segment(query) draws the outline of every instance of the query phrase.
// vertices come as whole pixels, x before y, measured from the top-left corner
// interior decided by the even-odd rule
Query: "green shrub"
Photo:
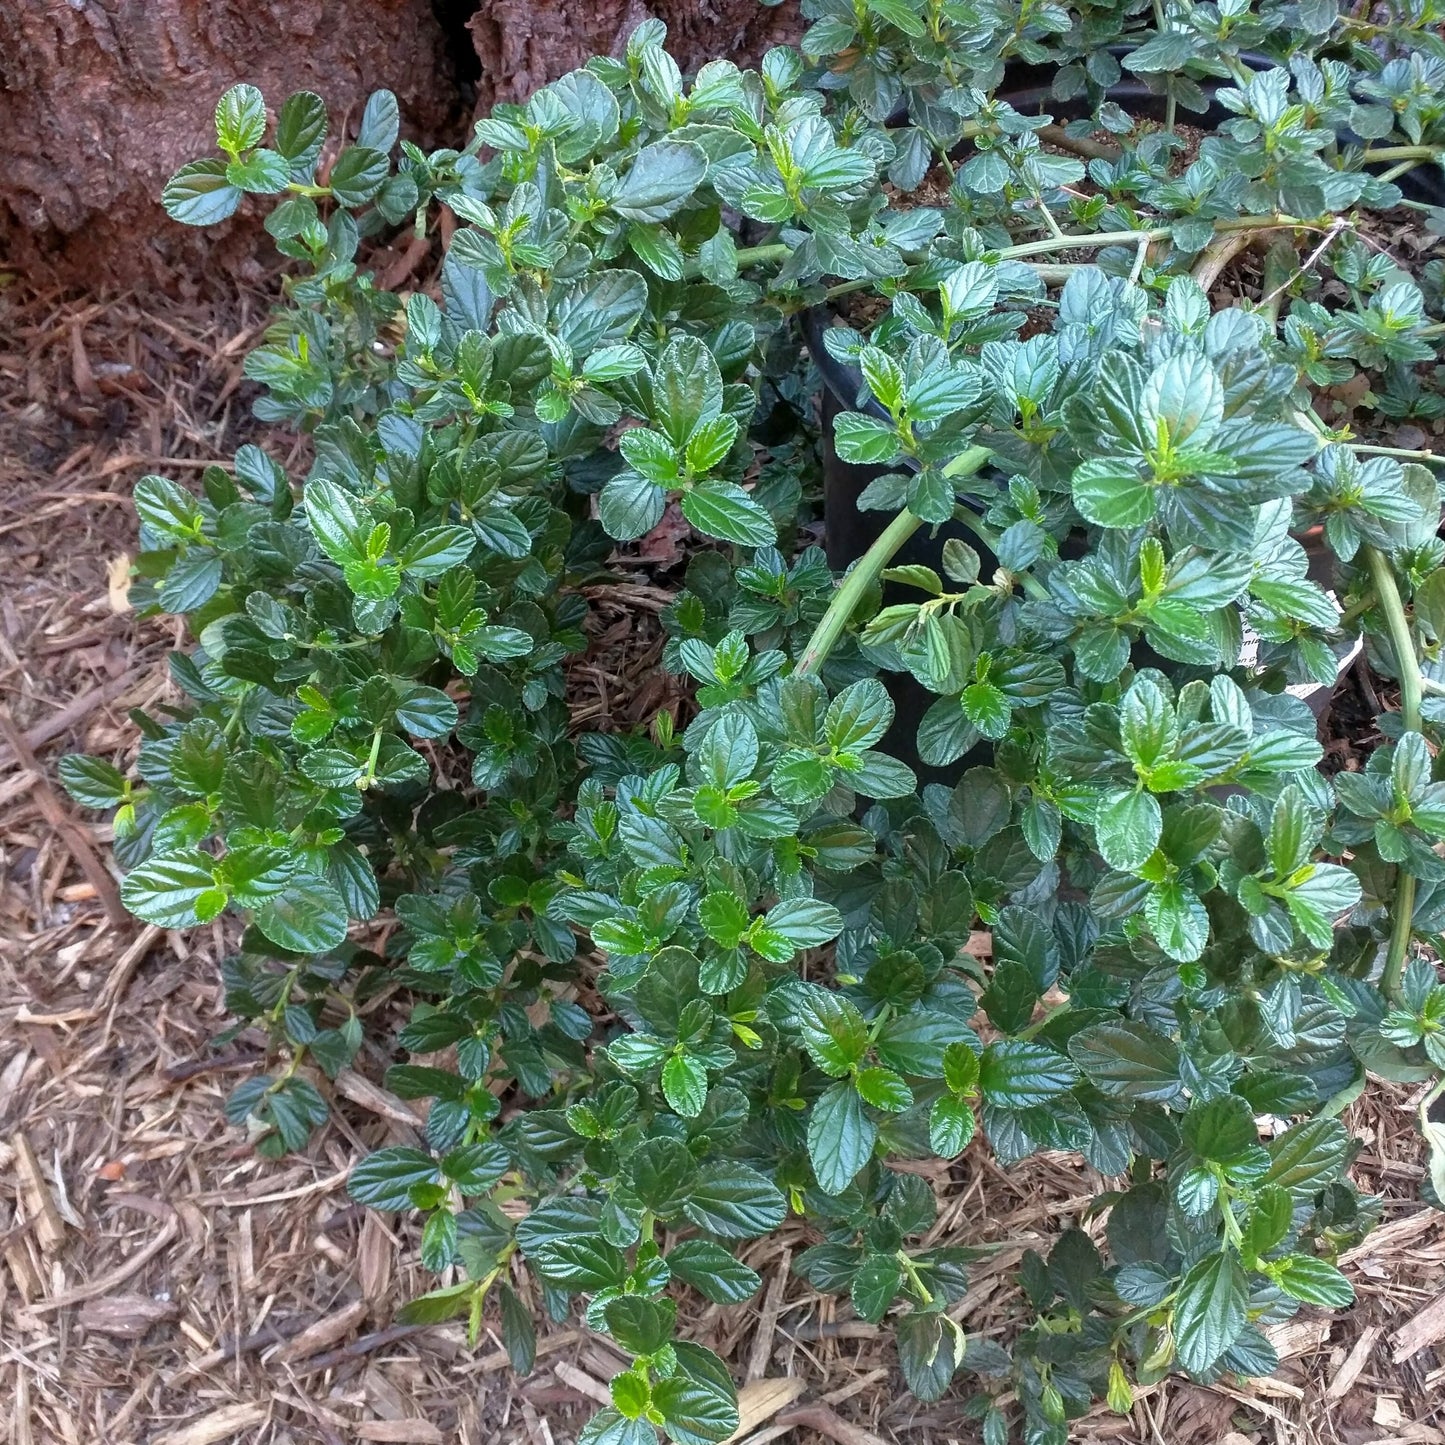
[[[772,50],[755,74],[718,60],[684,82],[651,21],[626,46],[482,121],[466,151],[399,150],[395,101],[379,92],[350,144],[328,153],[322,100],[293,95],[270,127],[259,92],[230,90],[216,114],[222,158],[183,167],[164,198],[177,220],[207,225],[254,193],[277,198],[266,225],[298,267],[273,327],[247,361],[262,417],[312,434],[315,460],[301,487],[254,445],[203,474],[201,496],[158,476],[141,480],[137,605],[185,616],[198,645],[171,658],[184,709],[144,718],[134,781],[94,758],[65,763],[73,795],[114,818],[127,905],[167,929],[239,913],[246,930],[224,973],[232,1011],[267,1028],[283,1066],[238,1088],[227,1111],[267,1155],[301,1147],[326,1112],[314,1069],[335,1077],[361,1045],[361,1005],[392,989],[413,1000],[386,1087],[427,1104],[425,1147],[387,1147],[356,1164],[350,1192],[376,1209],[423,1212],[422,1261],[457,1280],[411,1304],[408,1320],[495,1316],[519,1368],[535,1353],[530,1291],[554,1319],[573,1307],[635,1359],[584,1437],[595,1445],[719,1441],[737,1424],[733,1384],[717,1356],[674,1335],[674,1284],[733,1305],[760,1285],[732,1248],[801,1214],[817,1233],[795,1268],[871,1322],[893,1316],[904,1377],[927,1400],[969,1373],[986,1441],[1064,1442],[1067,1419],[1178,1367],[1200,1381],[1273,1369],[1265,1325],[1353,1295],[1330,1259],[1378,1216],[1346,1174],[1355,1147],[1337,1116],[1374,1074],[1424,1082],[1445,1067],[1445,986],[1412,944],[1445,930],[1445,786],[1434,753],[1445,693],[1441,499],[1429,457],[1378,443],[1386,419],[1439,417],[1440,262],[1409,276],[1378,243],[1380,210],[1439,231],[1442,215],[1393,184],[1445,147],[1445,62],[1433,3],[1360,19],[1324,2],[1163,9],[957,6],[946,0],[813,0],[803,52]],[[1076,1152],[1105,1177],[1103,1249],[1075,1227],[1021,1274],[1034,1315],[1008,1344],[966,1339],[948,1312],[966,1290],[970,1251],[925,1246],[935,1196],[893,1160],[957,1156],[979,1130],[1004,1165],[1043,1149]],[[666,668],[696,685],[686,724],[662,712],[646,736],[578,732],[568,719],[567,664],[586,648],[584,583],[605,576],[609,552],[654,528],[673,499],[697,536],[686,584],[663,614]],[[862,502],[894,517],[841,583],[798,537],[817,475],[816,374],[799,354],[792,314],[854,291],[882,298],[877,321],[826,335],[867,384],[834,432],[843,459],[884,468]],[[1287,684],[1329,684],[1361,630],[1371,665],[1400,691],[1364,771],[1325,775],[1314,717]],[[432,295],[389,296],[357,264],[362,240],[412,218],[423,235],[444,204],[459,221]],[[880,746],[895,712],[886,680],[906,673],[934,694],[915,741],[930,768],[971,762],[956,785],[927,784]],[[1006,60],[1051,63],[1055,95],[1088,113],[1059,131],[1003,101]],[[1258,300],[1215,311],[1207,291],[1243,235],[1265,253]],[[953,537],[933,565],[890,566],[914,530],[958,521],[998,563]],[[1174,119],[1202,107],[1209,78],[1230,117],[1188,155]],[[1162,126],[1107,97],[1124,72],[1162,96]],[[1316,526],[1334,557],[1334,593],[1311,578],[1297,533]],[[1358,439],[1324,393],[1356,379]],[[909,192],[942,168],[947,199],[915,206]],[[964,948],[980,920],[993,936],[988,969]]]

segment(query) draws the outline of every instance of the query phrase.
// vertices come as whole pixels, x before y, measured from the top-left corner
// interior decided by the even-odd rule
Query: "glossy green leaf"
[[[1204,1257],[1186,1273],[1180,1283],[1173,1314],[1174,1341],[1180,1363],[1186,1369],[1199,1374],[1214,1366],[1240,1335],[1247,1318],[1247,1277],[1239,1260],[1232,1250],[1227,1249]]]
[[[698,146],[686,141],[664,140],[648,145],[638,152],[621,186],[611,199],[611,208],[629,220],[640,222],[661,222],[674,215],[697,189],[707,170],[707,154]]]
[[[840,1194],[870,1159],[877,1136],[877,1128],[865,1113],[861,1099],[850,1081],[842,1080],[829,1087],[812,1107],[807,1127],[807,1146],[819,1187],[827,1194]]]

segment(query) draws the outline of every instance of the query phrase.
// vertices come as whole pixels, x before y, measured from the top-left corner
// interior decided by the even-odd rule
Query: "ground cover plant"
[[[367,1001],[400,988],[414,1001],[386,1086],[427,1105],[426,1147],[387,1147],[356,1164],[350,1192],[376,1209],[423,1213],[422,1260],[446,1280],[406,1317],[495,1322],[520,1369],[532,1363],[537,1305],[559,1320],[576,1307],[631,1358],[587,1442],[719,1441],[738,1423],[733,1383],[719,1358],[674,1331],[678,1288],[736,1305],[761,1283],[733,1249],[800,1214],[816,1233],[797,1270],[896,1331],[902,1373],[920,1398],[968,1389],[987,1441],[1057,1442],[1096,1396],[1127,1410],[1134,1382],[1269,1373],[1268,1324],[1352,1297],[1332,1259],[1376,1220],[1346,1172],[1355,1146],[1337,1116],[1374,1074],[1426,1084],[1445,1071],[1445,989],[1431,960],[1445,925],[1445,785],[1434,752],[1445,710],[1445,594],[1435,458],[1386,444],[1388,428],[1440,417],[1441,263],[1403,270],[1381,238],[1445,216],[1396,183],[1438,176],[1445,145],[1445,54],[1428,4],[1344,14],[1334,5],[970,9],[940,0],[809,0],[810,30],[749,73],[719,59],[685,80],[651,21],[626,46],[482,121],[462,152],[399,144],[395,101],[375,95],[354,135],[329,145],[324,101],[230,90],[216,110],[220,156],[183,167],[165,193],[177,221],[213,224],[253,195],[275,198],[266,226],[296,266],[273,326],[247,361],[262,418],[310,433],[315,462],[297,479],[252,445],[190,489],[158,476],[137,485],[143,544],[131,600],[187,619],[196,644],[170,664],[186,707],[145,718],[133,777],[98,759],[67,759],[64,779],[83,804],[112,808],[127,906],[167,929],[239,914],[246,928],[225,976],[234,1013],[270,1031],[278,1067],[236,1089],[228,1113],[269,1155],[302,1147],[327,1110],[311,1078],[354,1059]],[[1010,1163],[1038,1150],[1074,1151],[1111,1181],[1100,1240],[1074,1227],[1022,1270],[1033,1315],[1007,1343],[966,1338],[948,1312],[968,1288],[968,1251],[922,1246],[936,1207],[929,1185],[893,1164],[973,1147]],[[571,727],[566,666],[585,648],[583,585],[673,504],[695,534],[687,582],[665,613],[667,667],[694,685],[692,706],[633,737]],[[831,438],[842,459],[883,469],[861,501],[891,520],[845,576],[807,543],[818,443],[815,372],[798,347],[797,313],[857,297],[825,342],[860,378]],[[1289,685],[1330,684],[1357,639],[1391,698],[1364,770],[1325,775],[1315,717]],[[436,293],[388,294],[357,261],[366,240],[406,224],[425,234],[445,207],[455,219]],[[927,783],[881,746],[903,674],[936,695],[909,747],[956,783]],[[1067,125],[1007,102],[1011,62],[1045,67]],[[1262,258],[1255,296],[1216,310],[1215,282],[1240,257]],[[956,522],[935,566],[891,564],[905,541]],[[1203,137],[1184,128],[1211,97],[1229,116]],[[987,969],[964,946],[980,926],[992,935]]]

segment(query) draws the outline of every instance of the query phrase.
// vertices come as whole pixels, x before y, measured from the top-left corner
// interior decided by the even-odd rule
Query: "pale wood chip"
[[[765,1376],[790,1270],[791,1249],[784,1247],[765,1297],[759,1322],[753,1340],[745,1375],[746,1381],[760,1380]]]
[[[869,1387],[886,1378],[890,1372],[887,1368],[879,1367],[857,1376],[840,1387],[825,1393],[822,1397],[825,1404],[836,1405]]]
[[[18,1131],[11,1137],[15,1172],[18,1177],[20,1197],[27,1223],[43,1253],[49,1255],[59,1250],[66,1240],[66,1227],[28,1139],[24,1133]]]
[[[1380,1326],[1368,1326],[1362,1332],[1325,1391],[1325,1398],[1332,1400],[1341,1399],[1349,1392],[1362,1372],[1384,1329]]]
[[[1445,1223],[1445,1216],[1427,1206],[1415,1213],[1381,1226],[1373,1231],[1363,1242],[1342,1254],[1337,1262],[1341,1268],[1368,1258],[1385,1256],[1412,1242],[1421,1235]]]
[[[612,1404],[611,1393],[607,1386],[585,1372],[565,1362],[560,1362],[552,1368],[555,1375],[561,1382],[598,1403],[607,1406]]]
[[[362,1224],[357,1249],[357,1261],[358,1277],[363,1296],[369,1301],[379,1302],[385,1299],[390,1288],[392,1258],[397,1246],[380,1217],[373,1212],[368,1212]]]
[[[338,1075],[335,1084],[338,1093],[370,1112],[411,1129],[424,1128],[424,1120],[400,1098],[374,1084],[353,1070],[345,1069]]]
[[[1388,1428],[1394,1428],[1406,1422],[1398,1400],[1388,1396],[1382,1396],[1376,1399],[1373,1415],[1373,1423]]]
[[[37,1302],[30,1308],[37,1314],[56,1310],[91,1299],[110,1294],[116,1286],[137,1272],[176,1238],[180,1228],[178,1219],[173,1218],[155,1238],[128,1258],[120,1265],[103,1276],[47,1300]]]
[[[788,1377],[754,1380],[746,1383],[738,1390],[739,1426],[722,1444],[729,1445],[740,1441],[798,1398],[806,1387],[804,1380]]]
[[[883,1441],[873,1432],[845,1420],[824,1404],[810,1404],[793,1408],[779,1418],[777,1425],[810,1429],[842,1445],[884,1445]]]
[[[1392,1357],[1394,1363],[1398,1364],[1410,1358],[1424,1348],[1445,1336],[1445,1292],[1429,1302],[1426,1306],[1392,1334],[1395,1347]]]
[[[1313,1352],[1321,1347],[1329,1337],[1333,1321],[1328,1317],[1297,1317],[1268,1327],[1264,1332],[1281,1360]]]
[[[250,1403],[224,1406],[176,1430],[155,1438],[152,1445],[216,1445],[261,1424],[267,1419],[268,1411],[265,1406]]]
[[[144,1295],[120,1294],[85,1302],[80,1312],[79,1322],[86,1329],[121,1338],[139,1339],[158,1323],[173,1319],[179,1314],[179,1305],[173,1301],[161,1302]]]
[[[275,1354],[275,1360],[282,1363],[303,1360],[333,1346],[352,1332],[366,1317],[370,1306],[364,1301],[356,1301],[314,1323],[283,1345]]]
[[[394,1445],[445,1445],[445,1438],[439,1428],[430,1421],[419,1418],[362,1422],[354,1428],[357,1440],[375,1442],[390,1442]]]

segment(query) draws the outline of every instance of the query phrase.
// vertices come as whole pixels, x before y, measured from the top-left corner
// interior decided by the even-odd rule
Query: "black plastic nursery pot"
[[[823,337],[835,318],[832,309],[820,306],[809,309],[801,317],[804,342],[823,382],[821,408],[823,453],[825,549],[830,567],[841,571],[863,556],[887,525],[889,513],[859,510],[858,501],[868,484],[895,468],[851,464],[840,459],[833,444],[833,419],[842,411],[862,410],[886,420],[887,413],[871,398],[861,402],[865,386],[859,369],[832,356]],[[887,686],[896,708],[895,720],[881,746],[913,767],[922,782],[955,783],[966,768],[991,762],[993,746],[985,740],[948,768],[933,768],[920,762],[916,745],[917,727],[936,697],[907,673],[888,674]],[[1062,101],[1052,95],[1050,67],[1017,65],[1010,67],[998,96],[1022,113],[1046,111],[1060,121],[1089,115],[1091,107],[1085,97]],[[894,565],[923,564],[939,570],[944,543],[953,537],[966,542],[980,555],[980,577],[991,576],[999,560],[974,534],[957,522],[916,531],[896,557]],[[1109,89],[1106,96],[1137,115],[1163,120],[1168,99],[1151,91],[1143,81],[1130,76]],[[1421,167],[1395,181],[1408,199],[1445,207],[1445,173],[1437,167]],[[1213,98],[1213,91],[1226,82],[1203,82],[1209,103],[1204,113],[1189,113],[1189,122],[1213,129],[1235,114]],[[1333,689],[1320,685],[1303,696],[1317,718],[1323,715]],[[885,605],[917,599],[915,590],[885,584]],[[1141,642],[1136,647],[1136,663],[1160,665],[1164,662]],[[1311,557],[1311,571],[1328,561],[1308,537],[1301,539]],[[1267,57],[1245,53],[1241,58],[1254,70],[1272,66]],[[1122,60],[1133,47],[1109,46],[1110,52]],[[1341,674],[1355,658],[1353,653],[1341,660]]]

